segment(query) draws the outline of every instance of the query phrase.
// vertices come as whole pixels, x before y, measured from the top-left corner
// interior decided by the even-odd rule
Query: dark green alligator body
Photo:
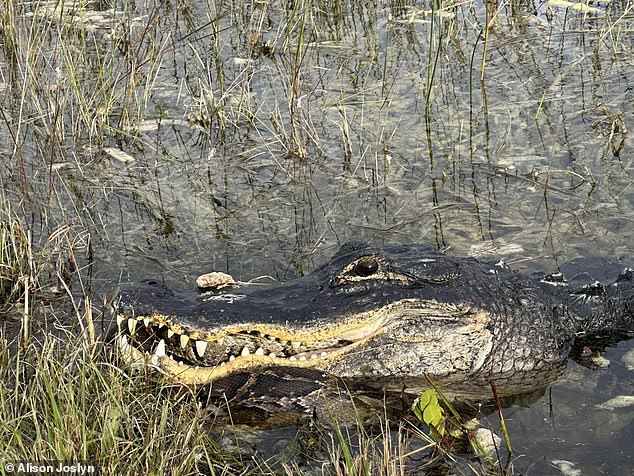
[[[613,283],[572,291],[558,275],[522,276],[502,262],[488,263],[469,258],[448,256],[416,244],[383,248],[346,245],[329,262],[309,275],[278,285],[229,288],[208,294],[174,293],[152,281],[123,288],[117,310],[119,329],[118,343],[126,353],[164,371],[173,380],[187,384],[210,384],[221,390],[239,378],[242,391],[232,390],[232,395],[247,397],[255,393],[246,387],[257,385],[264,394],[276,384],[267,378],[278,375],[278,385],[302,382],[318,395],[320,387],[343,383],[352,388],[416,393],[427,387],[425,374],[448,395],[470,400],[491,398],[491,381],[501,396],[511,396],[543,388],[561,374],[578,339],[610,335],[626,339],[634,330],[634,272],[626,268]],[[277,389],[278,394],[293,394],[289,391]]]

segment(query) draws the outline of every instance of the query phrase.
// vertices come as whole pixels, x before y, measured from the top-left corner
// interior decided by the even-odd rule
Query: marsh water
[[[153,277],[180,289],[192,287],[195,277],[206,271],[225,271],[242,280],[266,275],[280,281],[303,275],[324,262],[347,240],[363,240],[375,244],[426,243],[453,254],[505,260],[519,271],[554,270],[577,257],[634,264],[634,186],[633,173],[634,63],[633,6],[624,0],[583,5],[563,2],[515,1],[506,2],[286,1],[112,2],[71,3],[12,2],[11,14],[22,18],[25,30],[6,38],[0,51],[0,146],[2,183],[6,199],[23,212],[37,240],[45,241],[63,226],[83,264],[81,285],[96,295],[106,294],[118,283]],[[541,400],[526,408],[507,408],[509,429],[518,458],[514,466],[531,474],[626,474],[634,466],[634,407],[609,408],[599,405],[615,397],[634,394],[633,341],[608,350],[609,367],[590,369],[574,364]],[[35,54],[20,53],[18,45],[30,45]],[[29,35],[38,29],[46,33],[36,42]]]

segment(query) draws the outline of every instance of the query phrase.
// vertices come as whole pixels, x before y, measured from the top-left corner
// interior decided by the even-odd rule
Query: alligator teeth
[[[164,357],[166,354],[166,349],[165,340],[161,339],[158,344],[155,351],[155,355],[158,357]]]
[[[117,325],[120,330],[121,328],[121,326],[125,318],[123,315],[117,314],[116,318],[117,322]]]
[[[316,354],[312,354],[310,357],[311,361],[313,359],[317,359],[319,356]]]
[[[326,357],[328,354],[328,352],[324,351],[320,353],[321,357]]]
[[[297,341],[291,341],[291,344],[292,348],[297,349],[301,346],[302,343]]]
[[[292,356],[288,359],[291,361],[295,361],[297,360],[296,357]]]
[[[230,362],[234,361],[236,357],[233,355],[232,354],[229,358],[229,362]]]
[[[143,317],[143,322],[145,326],[145,327],[149,327],[150,323],[150,319],[149,317],[145,317],[144,319]]]
[[[185,349],[189,340],[189,336],[188,336],[184,334],[180,336],[180,345],[182,349]]]
[[[264,355],[264,349],[263,351],[262,347],[257,347],[259,348],[255,351],[255,355],[262,356]]]
[[[127,336],[123,335],[120,335],[119,338],[119,344],[122,350],[126,351],[128,347]]]
[[[243,346],[245,347],[243,348],[240,355],[244,357],[250,355],[250,351],[247,346]]]
[[[201,358],[204,356],[208,343],[205,341],[197,340],[195,343],[196,351],[199,357]]]
[[[272,352],[269,354],[269,357],[274,358],[276,358],[276,354]]]
[[[179,361],[178,364],[179,366],[183,366],[184,365],[183,361]]]
[[[303,356],[303,355],[299,357],[300,362],[301,361],[305,361],[307,360],[306,356]]]
[[[166,324],[163,322],[159,322],[158,325],[158,329],[163,329],[161,328],[165,327]]]
[[[129,320],[128,318],[128,328],[131,335],[132,335],[135,333],[137,322],[135,319],[130,318]]]
[[[227,364],[225,363],[227,362],[221,362],[220,365],[221,367]]]
[[[176,333],[173,330],[168,328],[167,335],[168,338],[170,338]]]

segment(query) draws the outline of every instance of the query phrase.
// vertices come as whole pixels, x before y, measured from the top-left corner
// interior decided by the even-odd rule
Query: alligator
[[[117,342],[129,357],[140,360],[166,374],[170,380],[184,384],[211,384],[224,391],[233,376],[241,376],[241,384],[260,385],[264,394],[274,386],[267,376],[285,376],[285,383],[302,381],[316,390],[336,382],[355,389],[376,389],[416,394],[428,387],[428,378],[449,397],[471,400],[492,399],[492,381],[499,396],[513,396],[545,388],[562,373],[574,348],[594,337],[630,338],[634,333],[634,270],[625,268],[612,284],[592,283],[580,289],[571,289],[561,273],[521,275],[502,261],[485,262],[472,258],[450,256],[421,245],[403,245],[379,248],[360,244],[344,245],[329,262],[308,275],[276,285],[227,286],[208,293],[173,292],[159,282],[150,280],[125,287],[120,292],[116,313],[118,326]]]

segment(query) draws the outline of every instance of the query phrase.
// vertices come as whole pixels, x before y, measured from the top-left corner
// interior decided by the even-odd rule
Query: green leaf
[[[438,433],[439,436],[443,436],[445,432],[444,424],[445,422],[445,415],[444,410],[440,405],[434,390],[428,389],[419,396],[414,403],[413,408],[414,413],[418,419],[422,421]]]

